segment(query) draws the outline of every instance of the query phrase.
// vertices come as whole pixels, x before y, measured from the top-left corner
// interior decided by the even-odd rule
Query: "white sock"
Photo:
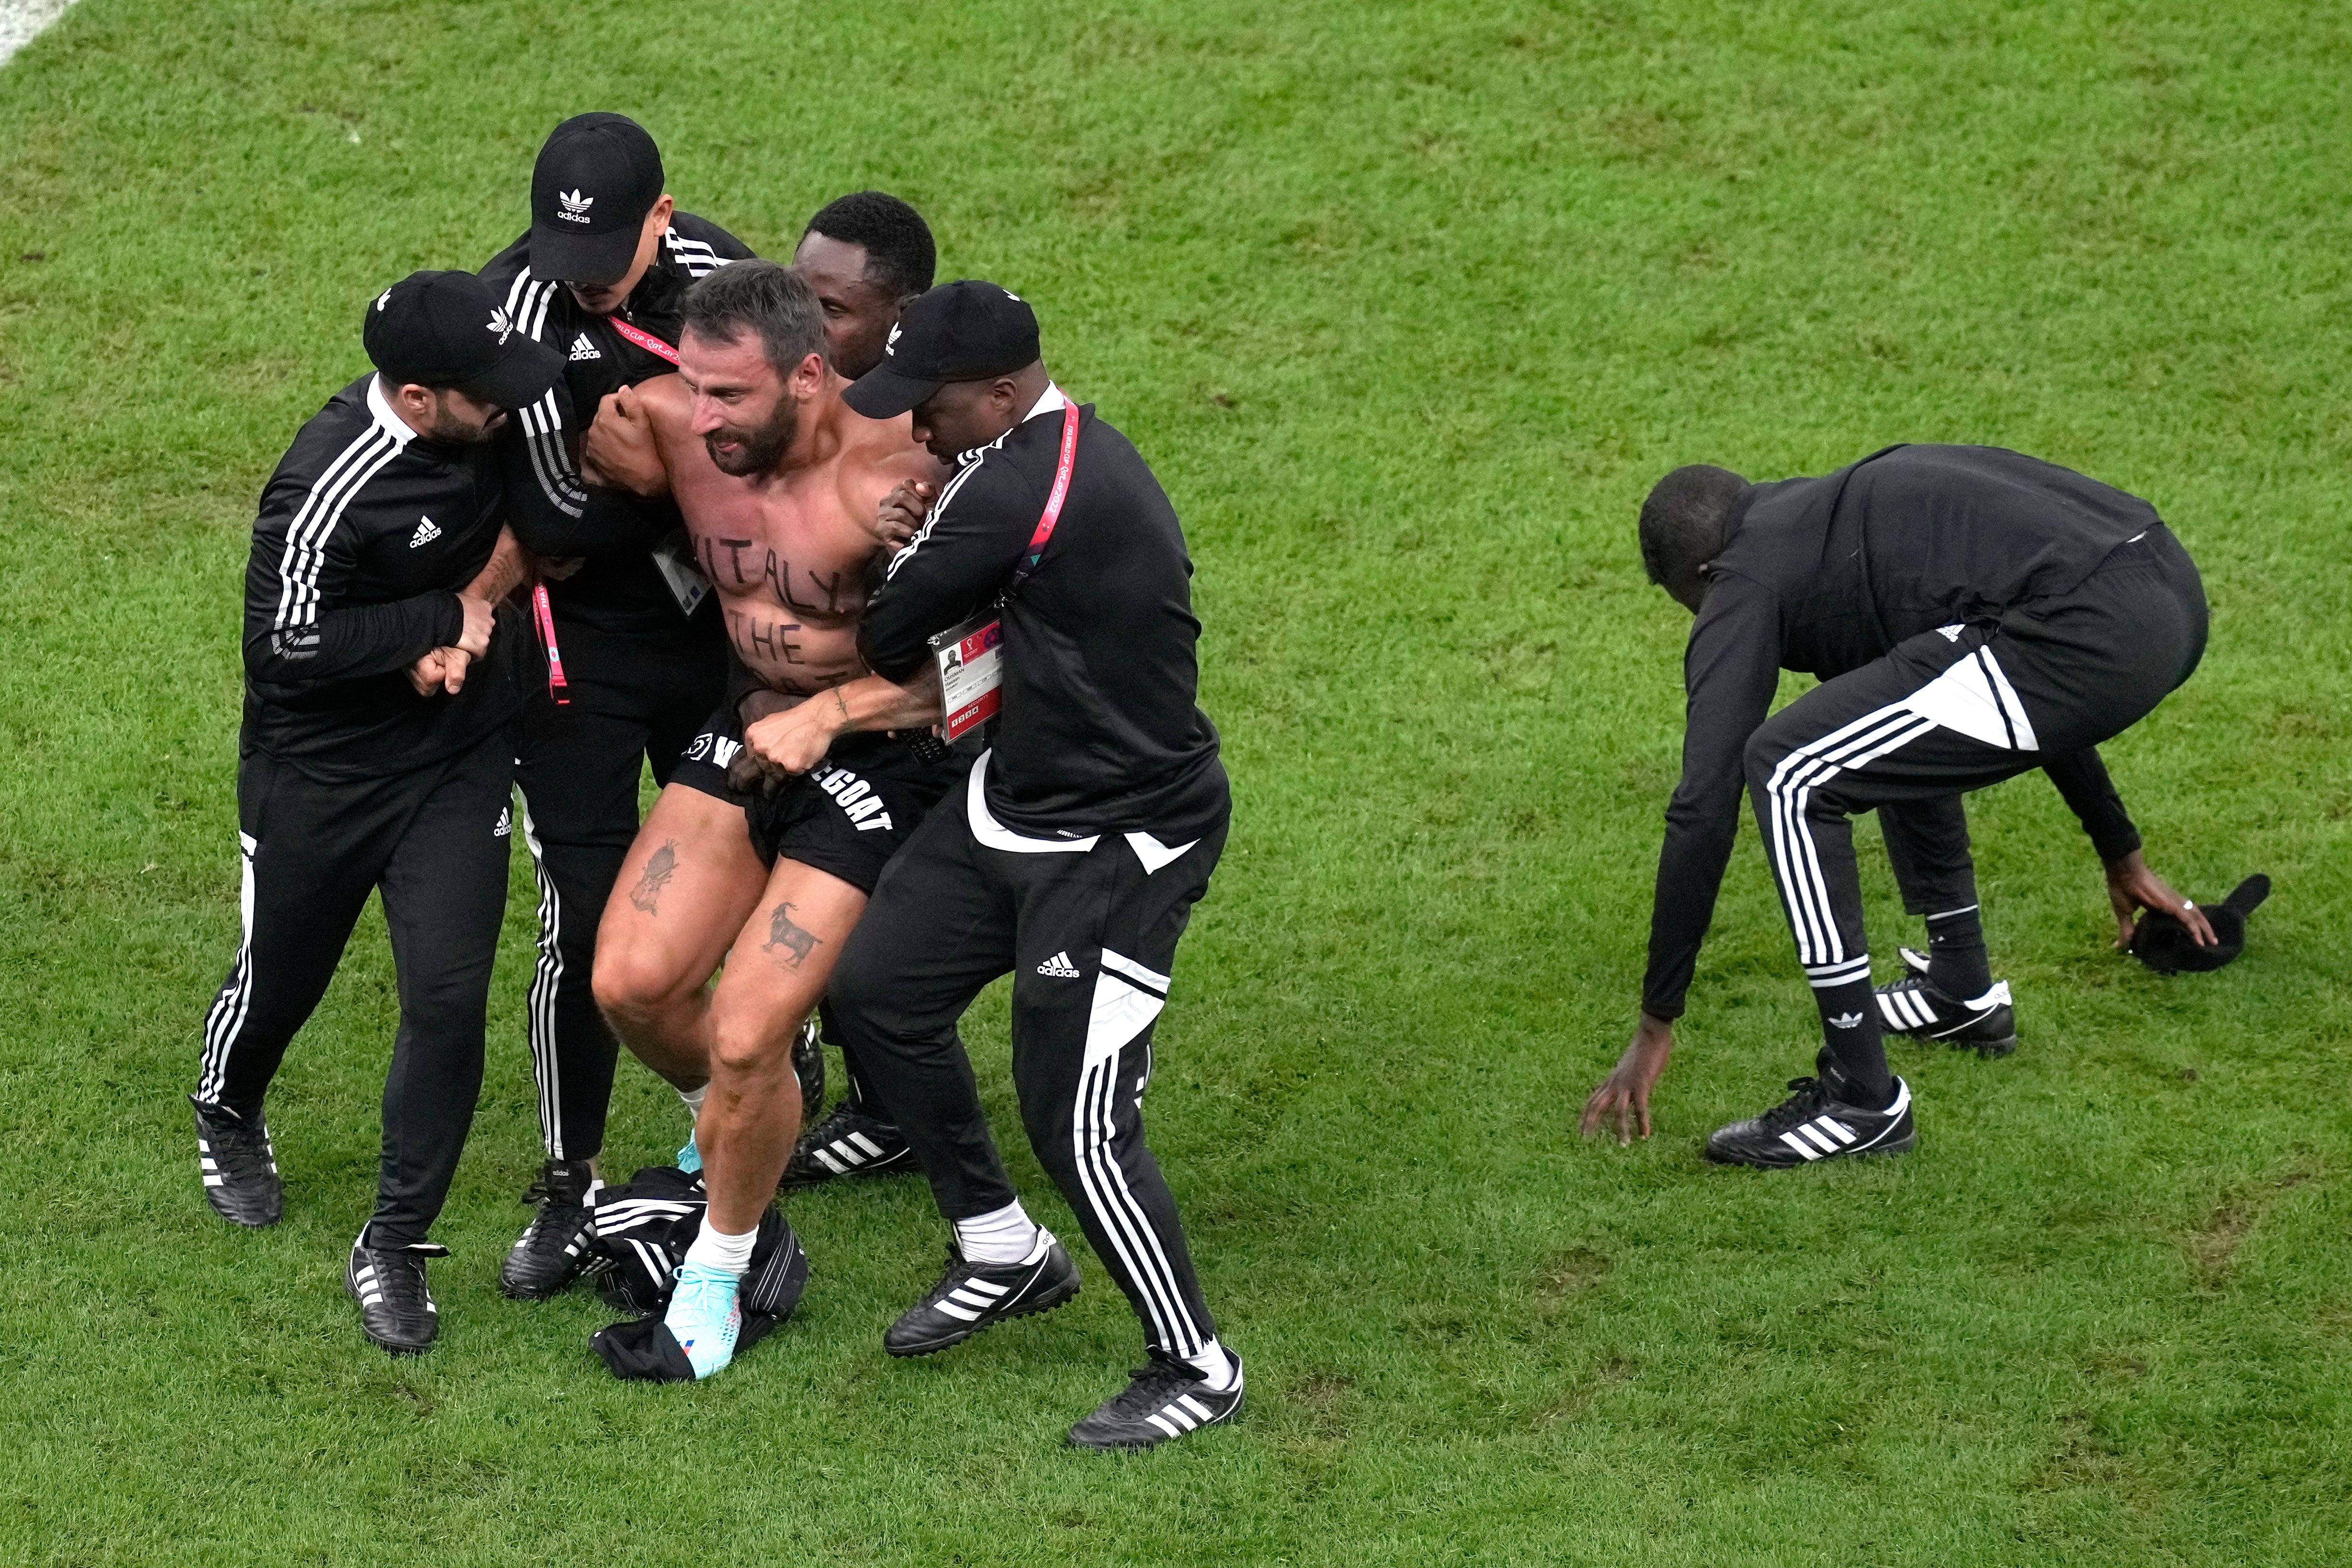
[[[756,1225],[752,1231],[738,1235],[720,1234],[706,1219],[682,1260],[686,1266],[698,1265],[722,1269],[740,1278],[747,1270],[758,1233]]]
[[[707,1080],[703,1085],[691,1090],[677,1089],[677,1093],[688,1110],[690,1118],[698,1121],[709,1089],[709,1084]]]
[[[1239,1365],[1215,1339],[1212,1337],[1200,1353],[1185,1358],[1190,1363],[1202,1372],[1207,1391],[1220,1394],[1231,1391],[1240,1378]]]
[[[996,1211],[975,1217],[952,1222],[961,1252],[967,1261],[995,1264],[1017,1264],[1028,1261],[1036,1249],[1042,1230],[1028,1217],[1017,1199]]]

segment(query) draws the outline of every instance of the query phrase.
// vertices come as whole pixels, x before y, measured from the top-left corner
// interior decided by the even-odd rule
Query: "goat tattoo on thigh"
[[[772,916],[770,940],[762,945],[762,952],[777,952],[777,962],[785,967],[795,970],[800,969],[822,940],[792,920],[791,912],[796,906],[788,902],[778,905]]]

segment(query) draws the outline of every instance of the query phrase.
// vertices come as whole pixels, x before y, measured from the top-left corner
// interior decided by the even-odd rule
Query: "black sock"
[[[1927,917],[1930,965],[1927,978],[1941,990],[1961,1000],[1971,1000],[1987,993],[1992,984],[1979,906],[1972,904],[1964,909]]]
[[[1840,1098],[1867,1110],[1881,1110],[1893,1101],[1895,1090],[1882,1044],[1881,1020],[1867,968],[1857,978],[1837,986],[1814,991],[1821,1012],[1825,1047],[1841,1077]]]

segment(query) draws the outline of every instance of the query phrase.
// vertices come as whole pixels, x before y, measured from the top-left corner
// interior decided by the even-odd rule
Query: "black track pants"
[[[441,1207],[473,1118],[482,1078],[487,996],[506,898],[515,732],[503,730],[461,756],[415,773],[325,785],[257,752],[241,760],[238,777],[244,942],[206,1019],[197,1098],[246,1110],[258,1108],[291,1040],[322,996],[371,891],[380,889],[398,976],[401,1017],[384,1090],[379,1194],[369,1230],[371,1245],[391,1247],[422,1242]]]
[[[956,1024],[972,997],[996,977],[1013,971],[1013,1074],[1031,1145],[1073,1209],[1103,1264],[1135,1308],[1151,1348],[1176,1355],[1197,1353],[1213,1335],[1170,1190],[1144,1141],[1141,1100],[1151,1072],[1151,1032],[1165,998],[1177,943],[1217,861],[1226,831],[1223,824],[1169,859],[1155,840],[1106,833],[1085,849],[1015,837],[982,816],[979,825],[993,841],[1028,848],[992,847],[975,837],[972,789],[961,788],[931,815],[886,870],[838,962],[832,983],[833,1019],[924,1166],[941,1212],[951,1220],[990,1213],[1016,1197],[992,1142]]]
[[[2140,720],[2193,671],[2205,646],[2207,611],[2196,568],[2168,530],[2159,528],[2119,550],[2070,595],[2024,605],[1996,623],[1958,625],[1912,637],[1870,665],[1826,682],[1771,717],[1750,739],[1745,756],[1750,795],[1803,969],[1817,990],[1850,984],[1870,971],[1849,817],[1877,808],[1906,901],[1916,913],[1931,913],[1976,902],[1961,794],[2041,766],[2052,757],[2102,742]]]
[[[670,634],[619,635],[562,620],[557,626],[571,701],[559,708],[541,681],[529,700],[517,779],[525,804],[524,826],[540,887],[538,962],[529,997],[528,1026],[545,1152],[553,1159],[586,1159],[600,1153],[619,1048],[592,994],[593,946],[602,912],[639,825],[638,795],[642,769],[649,763],[657,783],[667,784],[670,772],[720,696],[725,677],[724,645],[709,624],[682,625]]]

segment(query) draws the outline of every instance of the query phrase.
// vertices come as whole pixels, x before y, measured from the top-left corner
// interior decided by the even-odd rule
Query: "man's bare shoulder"
[[[911,437],[911,419],[869,420],[849,413],[836,471],[845,500],[863,513],[900,482],[918,481],[939,484],[950,470]]]

